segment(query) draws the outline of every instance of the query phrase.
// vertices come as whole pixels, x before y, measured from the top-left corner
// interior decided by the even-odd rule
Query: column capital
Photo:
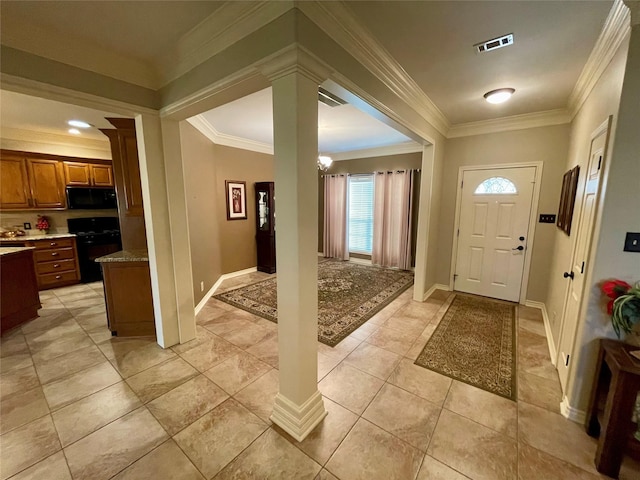
[[[267,77],[272,82],[284,76],[294,73],[299,73],[314,81],[319,85],[329,77],[332,71],[331,68],[322,61],[302,47],[298,45],[292,45],[271,56],[263,63],[258,67],[261,73]]]
[[[631,17],[631,25],[632,27],[640,24],[640,1],[636,0],[624,0],[624,4],[627,6],[630,11]]]

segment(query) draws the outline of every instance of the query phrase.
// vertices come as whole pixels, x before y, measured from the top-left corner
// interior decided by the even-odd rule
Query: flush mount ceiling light
[[[92,127],[92,125],[86,122],[78,120],[71,120],[67,122],[71,127],[84,128],[88,128]]]
[[[78,129],[74,128],[72,128],[68,130],[68,132],[75,135],[79,135],[81,133]]]
[[[506,102],[512,96],[516,89],[510,88],[502,88],[500,89],[493,90],[484,94],[484,97],[487,102],[494,104],[498,104]]]
[[[318,156],[317,164],[320,171],[326,172],[333,162],[332,158],[328,156],[319,155],[321,156]]]

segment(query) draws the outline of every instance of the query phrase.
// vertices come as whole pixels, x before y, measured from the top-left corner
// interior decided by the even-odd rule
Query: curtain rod
[[[366,176],[375,174],[390,173],[402,173],[408,170],[417,172],[421,172],[421,169],[416,169],[397,170],[393,171],[378,171],[370,173],[347,173],[325,174],[321,174],[321,179],[327,176],[331,177],[332,176]]]

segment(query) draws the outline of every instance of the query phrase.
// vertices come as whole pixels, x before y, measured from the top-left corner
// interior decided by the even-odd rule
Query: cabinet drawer
[[[44,262],[36,264],[36,270],[38,274],[56,273],[68,271],[76,271],[76,265],[75,260],[71,259],[66,259],[68,260],[63,260],[51,262]]]
[[[75,257],[73,248],[59,248],[59,249],[35,251],[35,258],[37,263],[44,262],[48,262],[57,260],[70,259],[74,259]]]
[[[38,282],[41,289],[46,288],[50,288],[59,285],[65,285],[71,283],[76,283],[79,279],[75,270],[73,271],[69,271],[57,273],[39,274],[38,277]]]
[[[37,249],[54,249],[59,248],[72,247],[74,243],[74,238],[59,238],[61,239],[41,240],[33,241],[33,246]]]

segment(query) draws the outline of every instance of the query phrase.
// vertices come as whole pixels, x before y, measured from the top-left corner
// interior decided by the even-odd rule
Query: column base
[[[323,420],[327,413],[324,407],[322,396],[318,390],[305,402],[301,405],[297,405],[280,393],[275,397],[275,402],[273,412],[270,418],[272,422],[280,427],[299,442],[305,439],[308,434]]]

